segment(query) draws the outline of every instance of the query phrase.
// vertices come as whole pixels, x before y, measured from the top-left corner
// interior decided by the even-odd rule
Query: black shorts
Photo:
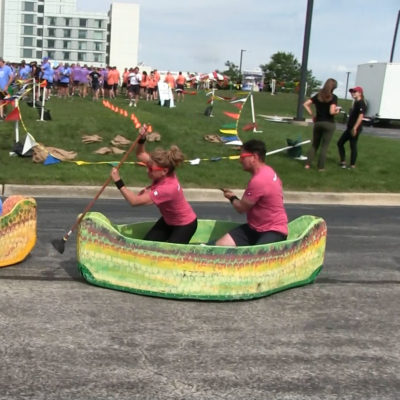
[[[229,233],[232,238],[237,246],[244,246],[262,244],[272,243],[286,240],[287,236],[279,232],[273,231],[260,232],[253,230],[255,229],[250,228],[248,224],[243,224],[229,232]]]
[[[128,91],[137,95],[140,93],[140,85],[131,85],[128,87]]]
[[[197,218],[189,224],[181,226],[174,226],[168,225],[164,220],[162,216],[145,236],[144,240],[186,244],[190,242],[191,239],[197,228]]]
[[[177,84],[176,92],[183,92],[184,89],[184,85],[182,84]]]

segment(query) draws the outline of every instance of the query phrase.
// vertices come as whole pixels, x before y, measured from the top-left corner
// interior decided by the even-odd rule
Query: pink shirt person
[[[247,213],[247,221],[250,227],[258,232],[275,231],[287,235],[288,231],[287,225],[288,221],[283,203],[282,188],[282,184],[280,179],[271,167],[263,165],[250,180],[242,198],[255,204]]]

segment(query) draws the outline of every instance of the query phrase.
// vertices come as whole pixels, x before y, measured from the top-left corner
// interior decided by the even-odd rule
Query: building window
[[[69,41],[64,41],[63,44],[63,48],[66,49],[70,49],[71,47],[71,42]]]
[[[44,5],[38,5],[38,13],[44,13]]]
[[[48,50],[47,55],[50,59],[54,59],[55,58],[54,55],[55,57],[55,52],[53,51],[49,51]]]
[[[36,43],[36,47],[40,48],[43,47],[43,43],[42,39],[37,39]]]
[[[33,38],[31,37],[24,37],[23,40],[23,46],[33,46]]]
[[[33,24],[34,22],[34,15],[32,14],[24,14],[23,17],[24,17],[23,20],[25,21],[23,21],[24,23]]]
[[[34,4],[35,3],[26,1],[24,2],[24,6],[23,10],[26,11],[28,11],[33,12],[34,10]]]
[[[44,21],[43,17],[38,17],[38,25],[43,25],[43,19]]]
[[[64,37],[66,38],[70,38],[71,36],[71,30],[69,29],[64,29]]]
[[[98,28],[102,28],[102,22],[104,21],[100,20],[95,20],[96,27]]]
[[[23,34],[28,35],[33,35],[33,26],[23,26]]]
[[[49,17],[49,25],[54,26],[56,25],[56,18],[54,17]]]
[[[50,48],[55,48],[55,40],[48,40],[47,43],[47,47]]]
[[[70,60],[70,52],[64,52],[63,55],[64,60]]]
[[[49,28],[48,31],[48,36],[51,37],[55,37],[55,29],[53,28]]]
[[[78,33],[78,38],[81,39],[85,39],[87,36],[87,31],[83,30],[79,30]]]
[[[65,26],[70,26],[71,24],[71,18],[65,18]]]
[[[43,28],[38,28],[37,31],[37,36],[38,36],[42,37],[43,35]]]
[[[79,42],[78,45],[78,49],[81,50],[87,50],[87,43],[85,42]]]
[[[99,40],[103,39],[103,32],[101,31],[94,31],[93,34],[93,38],[97,40]]]
[[[97,54],[94,54],[94,62],[101,62],[101,56]]]
[[[78,53],[78,61],[86,61],[86,53]]]
[[[96,42],[95,43],[95,51],[101,51],[102,49],[102,43]]]
[[[42,58],[42,54],[43,54],[41,50],[37,50],[36,53],[36,58],[41,59]]]
[[[79,26],[82,27],[87,27],[87,19],[80,18],[79,21]]]
[[[22,57],[25,58],[32,58],[33,53],[32,49],[23,49],[22,53]]]

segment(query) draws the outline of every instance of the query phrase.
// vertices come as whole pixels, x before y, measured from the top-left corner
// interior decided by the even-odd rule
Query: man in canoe
[[[185,198],[181,186],[175,173],[175,168],[184,161],[184,155],[178,147],[173,145],[167,150],[157,148],[150,154],[145,151],[146,130],[143,126],[139,131],[140,137],[136,150],[137,159],[147,165],[148,175],[152,182],[151,185],[136,194],[127,188],[120,177],[119,172],[117,168],[113,168],[111,172],[111,176],[115,184],[123,196],[132,206],[136,206],[154,204],[159,208],[162,216],[144,237],[145,240],[187,244],[197,229],[197,217],[192,208]]]
[[[288,218],[283,203],[283,194],[281,181],[274,170],[269,166],[265,164],[266,147],[263,141],[252,139],[243,144],[240,156],[240,161],[244,170],[250,173],[252,176],[241,199],[240,199],[231,191],[226,189],[222,189],[225,197],[229,200],[237,212],[247,214],[247,223],[239,226],[217,240],[215,244],[221,246],[244,246],[270,243],[286,240],[288,232]]]

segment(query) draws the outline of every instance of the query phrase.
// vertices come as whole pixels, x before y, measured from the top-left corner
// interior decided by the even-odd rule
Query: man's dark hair
[[[260,160],[264,162],[265,161],[266,153],[266,146],[264,142],[260,140],[252,139],[243,144],[242,149],[248,152],[252,153],[256,153],[259,157]]]

